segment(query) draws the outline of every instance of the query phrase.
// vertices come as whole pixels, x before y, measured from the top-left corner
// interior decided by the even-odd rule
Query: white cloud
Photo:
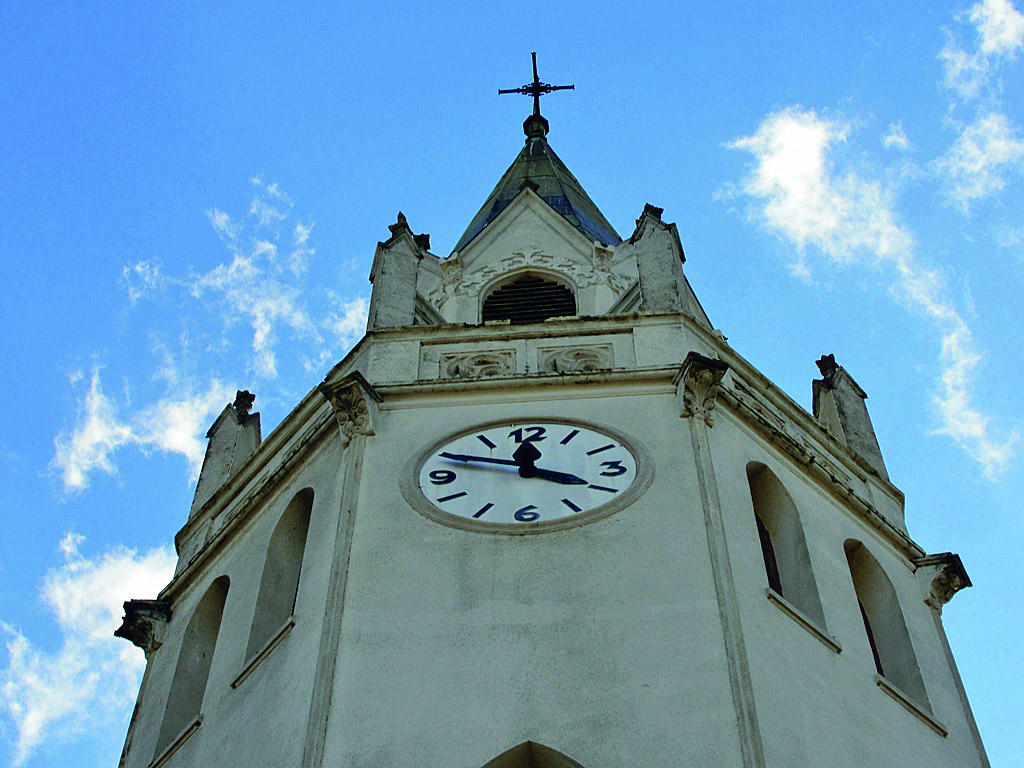
[[[883,143],[886,148],[894,148],[903,151],[909,151],[911,147],[910,142],[902,127],[901,123],[897,122],[890,125],[886,135],[882,138]]]
[[[146,408],[138,417],[135,428],[139,443],[144,446],[152,446],[164,452],[180,454],[187,459],[192,481],[197,479],[204,459],[206,447],[205,434],[216,415],[234,399],[235,389],[219,381],[212,381],[206,392],[177,398],[167,397]]]
[[[99,368],[93,370],[89,386],[80,403],[77,425],[70,432],[62,431],[55,439],[55,454],[51,465],[59,470],[66,491],[79,491],[88,487],[90,472],[99,471],[116,475],[113,453],[122,446],[131,445],[146,450],[154,448],[164,452],[180,454],[187,459],[192,480],[197,477],[205,452],[204,434],[214,415],[233,399],[235,389],[217,380],[211,381],[205,392],[193,394],[192,387],[164,369],[162,375],[171,376],[168,382],[174,394],[137,410],[132,418],[124,422],[118,415],[117,404],[103,393]]]
[[[236,236],[238,225],[231,218],[228,214],[215,208],[207,210],[206,215],[212,226],[222,240],[233,240]]]
[[[187,459],[192,477],[199,473],[204,453],[203,432],[221,408],[232,399],[234,389],[211,376],[205,389],[196,385],[197,375],[182,376],[175,358],[209,370],[235,370],[235,375],[271,381],[292,374],[297,362],[305,372],[314,373],[346,351],[365,330],[367,302],[363,297],[346,298],[316,282],[311,290],[307,272],[315,251],[312,243],[313,221],[287,222],[293,203],[278,185],[253,176],[254,197],[247,216],[234,217],[214,206],[205,215],[226,249],[226,258],[207,271],[181,276],[165,275],[158,266],[144,260],[123,269],[122,280],[132,304],[158,289],[167,293],[165,305],[174,307],[182,329],[178,338],[180,353],[172,354],[165,342],[153,337],[154,350],[161,358],[153,378],[162,380],[166,396],[145,398],[147,403],[132,409],[132,417],[118,417],[117,402],[103,395],[98,372],[93,373],[94,388],[83,401],[76,426],[58,435],[53,466],[61,471],[67,491],[86,488],[91,471],[117,472],[112,458],[116,450],[125,445],[181,454]],[[288,389],[309,385],[291,379],[283,383]],[[245,356],[232,354],[239,346],[249,351]],[[240,357],[248,373],[238,370]]]
[[[142,297],[148,293],[161,287],[164,282],[160,264],[147,261],[140,261],[133,265],[122,267],[122,282],[128,295],[130,303],[134,304]]]
[[[346,347],[353,345],[363,334],[366,328],[368,309],[368,301],[363,297],[358,297],[352,300],[345,300],[333,291],[328,291],[335,308],[328,316],[325,321],[326,328],[331,333]]]
[[[308,242],[313,225],[300,223],[293,228],[291,247],[283,265],[279,262],[276,226],[286,219],[292,203],[276,183],[266,184],[257,176],[251,180],[258,191],[250,206],[251,223],[247,227],[233,222],[229,216],[217,210],[207,214],[218,235],[226,228],[231,237],[221,236],[231,256],[230,260],[188,280],[187,285],[193,298],[218,301],[224,322],[227,327],[243,317],[251,327],[252,368],[257,375],[269,379],[277,378],[279,372],[276,348],[281,326],[318,344],[321,340],[319,331],[304,305],[301,288],[296,281],[304,274],[310,258],[315,252]],[[289,278],[284,271],[285,267],[292,274]]]
[[[981,463],[988,478],[999,476],[1015,453],[1016,434],[1002,440],[993,435],[992,422],[972,405],[971,381],[981,358],[974,346],[970,330],[958,311],[944,298],[944,282],[939,272],[918,262],[913,253],[914,241],[910,232],[896,220],[888,191],[880,184],[863,178],[853,171],[839,173],[829,155],[834,145],[847,139],[850,127],[841,121],[823,118],[813,111],[794,107],[767,115],[755,134],[735,140],[728,146],[751,153],[757,163],[738,188],[753,200],[751,212],[756,220],[779,237],[796,245],[804,268],[809,246],[818,249],[829,261],[885,266],[896,271],[895,291],[909,307],[931,319],[942,336],[941,373],[933,401],[942,424],[938,431],[951,437]]]
[[[1012,248],[1024,243],[1024,227],[1019,227],[1003,226],[998,229],[995,234],[997,244],[1002,248]]]
[[[965,128],[946,154],[936,162],[936,166],[945,175],[952,196],[966,212],[971,201],[986,197],[1004,188],[1006,184],[1003,172],[1010,170],[1024,171],[1024,141],[1016,135],[1016,131],[1006,116],[998,112],[991,112],[977,118],[974,123]]]
[[[78,424],[70,435],[62,431],[55,440],[56,453],[52,463],[61,470],[65,488],[71,490],[84,489],[88,484],[88,473],[97,469],[113,475],[115,468],[111,461],[111,454],[122,445],[133,441],[134,437],[130,426],[118,420],[115,403],[104,395],[100,382],[99,369],[94,369],[88,390],[79,406]]]
[[[145,663],[142,651],[111,634],[120,624],[123,603],[128,598],[153,598],[172,576],[175,559],[169,548],[156,549],[140,555],[136,551],[119,546],[91,559],[79,554],[83,538],[69,532],[59,545],[65,562],[47,572],[40,597],[57,622],[62,638],[60,647],[52,651],[42,650],[15,628],[2,623],[7,639],[8,664],[0,675],[5,715],[13,722],[17,735],[14,765],[21,765],[44,740],[69,738],[88,729],[125,721],[131,709]]]
[[[977,49],[969,52],[957,42],[952,33],[947,32],[947,42],[938,56],[944,65],[946,87],[956,91],[966,98],[974,98],[980,95],[983,86],[988,84],[994,64],[1000,59],[1013,59],[1024,45],[1024,18],[1008,0],[981,0],[958,18],[961,22],[965,19],[974,25],[977,36]]]
[[[1011,57],[1024,45],[1024,15],[1018,12],[1008,0],[984,0],[970,8],[969,18],[976,28],[979,35],[981,52],[988,55],[996,54]]]

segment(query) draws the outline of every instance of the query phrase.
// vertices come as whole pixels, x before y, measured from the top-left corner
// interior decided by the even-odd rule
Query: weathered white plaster
[[[163,765],[383,768],[561,765],[614,768],[639,766],[901,768],[906,765],[987,766],[938,612],[968,578],[951,554],[928,558],[904,528],[902,495],[852,434],[833,393],[823,397],[816,420],[743,359],[709,323],[684,276],[678,234],[654,208],[645,209],[632,239],[607,247],[589,241],[528,187],[460,252],[439,261],[401,219],[376,253],[369,333],[259,446],[206,475],[217,487],[196,506],[176,538],[180,558],[176,575],[158,598],[129,606],[124,636],[148,649],[147,673],[121,765],[142,768],[159,756],[157,743],[185,629],[209,585],[224,575],[231,581],[201,706],[201,722],[166,756]],[[626,435],[651,457],[651,484],[625,507],[577,526],[523,537],[442,526],[402,496],[403,473],[416,453],[450,435],[496,420],[581,422]],[[848,539],[860,542],[891,582],[925,691],[907,705],[888,678],[878,683],[844,548]],[[308,488],[313,500],[293,614],[257,648],[249,642],[271,537],[289,504]],[[771,594],[767,583],[747,467],[762,465],[776,482],[765,504],[788,498],[803,539],[781,532],[779,545],[807,558],[801,578],[812,579],[818,602]],[[555,276],[575,292],[579,315],[530,325],[480,324],[480,306],[489,288],[525,270]],[[211,431],[211,453],[223,456],[218,426]],[[853,431],[866,440],[866,409]]]

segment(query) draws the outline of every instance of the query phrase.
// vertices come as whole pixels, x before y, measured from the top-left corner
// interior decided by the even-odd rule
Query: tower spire
[[[528,138],[541,138],[548,133],[548,122],[540,113],[540,96],[559,90],[574,90],[574,85],[557,86],[542,82],[538,78],[536,52],[531,52],[533,71],[533,82],[514,89],[498,89],[498,94],[519,93],[525,95],[532,96],[534,103],[532,115],[524,122],[524,131]]]

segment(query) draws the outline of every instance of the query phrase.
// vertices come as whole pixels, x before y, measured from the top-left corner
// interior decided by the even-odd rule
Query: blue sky
[[[3,636],[0,758],[10,766],[98,766],[116,763],[142,666],[141,651],[112,637],[124,598],[153,596],[170,575],[173,533],[185,522],[208,425],[238,387],[253,390],[266,435],[362,334],[372,252],[399,210],[445,256],[520,147],[529,100],[495,92],[530,80],[529,51],[538,50],[542,80],[577,87],[543,100],[553,146],[620,233],[629,233],[645,202],[663,207],[684,241],[687,275],[712,320],[740,353],[809,410],[815,358],[833,352],[864,388],[890,475],[906,494],[909,531],[928,552],[958,551],[975,583],[945,608],[944,622],[994,766],[1021,764],[1019,670],[1024,667],[1017,567],[1021,549],[1022,423],[1016,389],[1021,379],[1024,269],[1024,16],[1006,0],[922,3],[632,3],[335,5],[45,3],[9,0],[0,7],[0,278],[7,289],[0,309],[3,410],[0,414],[0,630]]]

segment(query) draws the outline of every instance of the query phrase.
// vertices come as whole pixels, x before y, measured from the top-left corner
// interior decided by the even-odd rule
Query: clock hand
[[[575,475],[561,472],[534,467],[535,477],[563,484],[588,484],[586,480]],[[467,463],[472,462],[487,463],[508,466],[521,466],[519,462],[513,460],[499,459],[487,457],[442,452],[440,456],[447,459]]]
[[[477,456],[462,454],[455,454],[446,452],[442,452],[439,456],[452,460],[464,462],[477,462],[490,463],[511,466],[518,466],[518,462],[512,460],[498,459],[487,457]]]
[[[541,457],[541,452],[531,442],[524,442],[519,445],[512,456],[513,460],[518,464],[520,476],[526,478],[536,476],[537,472],[535,466],[535,460]]]
[[[538,468],[534,468],[534,477],[551,481],[562,484],[587,484],[588,481],[578,476],[572,474]]]

